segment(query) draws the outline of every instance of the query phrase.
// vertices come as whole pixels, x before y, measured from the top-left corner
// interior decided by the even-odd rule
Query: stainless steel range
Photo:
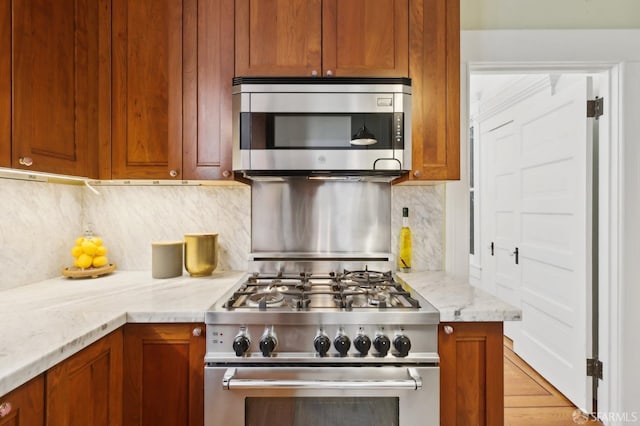
[[[371,271],[366,268],[359,270],[332,271],[324,274],[302,272],[298,274],[250,274],[206,313],[207,333],[207,350],[205,374],[206,424],[245,425],[407,425],[439,423],[439,358],[437,352],[437,326],[440,316],[437,310],[389,271]]]
[[[391,184],[378,176],[328,176],[324,180],[313,174],[306,177],[262,178],[252,183],[250,272],[206,313],[207,351],[205,361],[205,423],[210,426],[287,425],[350,425],[439,425],[439,358],[437,348],[438,311],[391,272],[395,263],[391,254]]]

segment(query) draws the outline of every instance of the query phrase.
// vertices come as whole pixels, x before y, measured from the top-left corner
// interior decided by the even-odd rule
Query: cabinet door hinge
[[[595,118],[596,120],[603,115],[603,109],[604,107],[603,102],[603,98],[599,97],[596,97],[595,100],[587,100],[587,118]]]
[[[594,377],[598,379],[603,379],[603,362],[597,359],[589,358],[585,361],[587,361],[587,377]]]

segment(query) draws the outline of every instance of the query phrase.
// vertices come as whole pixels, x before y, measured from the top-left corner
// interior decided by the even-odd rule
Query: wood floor
[[[509,339],[505,337],[504,357],[505,426],[574,426],[578,424],[588,424],[585,418],[577,417],[580,413],[572,403],[512,351],[512,345]],[[589,425],[601,425],[601,422],[588,422]]]

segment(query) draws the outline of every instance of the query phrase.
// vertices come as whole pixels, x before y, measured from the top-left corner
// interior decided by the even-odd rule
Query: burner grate
[[[345,270],[341,273],[315,274],[306,273],[294,274],[279,274],[262,275],[254,273],[230,296],[223,306],[226,310],[243,309],[257,309],[262,310],[285,309],[300,311],[326,308],[350,311],[356,309],[420,309],[420,303],[404,288],[396,282],[391,271],[386,272],[370,271],[366,268],[362,270],[354,271]]]

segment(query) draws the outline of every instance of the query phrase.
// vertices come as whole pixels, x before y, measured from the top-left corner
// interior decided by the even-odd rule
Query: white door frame
[[[623,219],[621,206],[624,200],[622,176],[623,170],[621,154],[623,150],[622,139],[624,135],[623,116],[631,112],[623,109],[622,89],[626,61],[640,61],[638,46],[640,30],[489,30],[461,32],[461,181],[447,184],[446,197],[446,271],[456,275],[469,276],[468,240],[468,168],[469,74],[472,69],[519,72],[527,71],[596,72],[609,74],[609,101],[605,101],[609,131],[608,144],[601,141],[600,154],[599,216],[600,230],[600,269],[599,273],[600,289],[599,307],[600,313],[600,358],[604,363],[604,377],[598,392],[598,412],[620,413],[624,408],[622,400],[628,401],[628,395],[622,395],[622,388],[629,388],[622,383],[622,354],[623,328],[621,311],[623,290],[621,278]]]

